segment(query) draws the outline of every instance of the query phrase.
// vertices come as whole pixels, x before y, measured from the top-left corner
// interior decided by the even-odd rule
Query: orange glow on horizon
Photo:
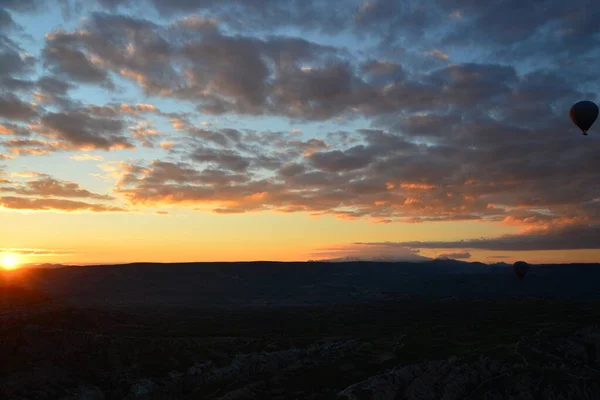
[[[0,259],[0,263],[4,269],[9,270],[10,270],[18,268],[19,264],[19,260],[17,255],[10,253],[6,253],[2,255]]]

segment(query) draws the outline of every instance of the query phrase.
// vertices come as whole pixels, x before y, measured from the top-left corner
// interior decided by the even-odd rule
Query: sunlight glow
[[[0,259],[0,263],[4,269],[10,270],[11,269],[15,269],[19,266],[19,261],[17,255],[8,253],[7,254],[3,254]]]

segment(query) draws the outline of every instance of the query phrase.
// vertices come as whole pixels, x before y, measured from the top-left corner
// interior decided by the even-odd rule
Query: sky
[[[489,263],[525,260],[533,263],[600,262],[600,127],[593,127],[586,137],[569,121],[568,109],[579,100],[597,101],[600,85],[600,2],[589,0],[524,2],[520,0],[355,1],[351,0],[0,0],[0,253],[16,255],[22,263],[94,264],[98,263],[269,260],[296,261],[345,257],[390,257],[409,261],[441,257]]]

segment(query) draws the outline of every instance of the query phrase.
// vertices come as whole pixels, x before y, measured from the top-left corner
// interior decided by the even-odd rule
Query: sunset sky
[[[0,0],[0,252],[17,255],[21,263],[116,263],[138,261],[306,260],[355,256],[388,256],[411,260],[443,256],[481,262],[600,262],[600,126],[594,126],[586,137],[569,121],[568,110],[577,100],[596,100],[600,89],[600,2],[583,0],[526,2],[509,0],[362,1],[346,0]]]

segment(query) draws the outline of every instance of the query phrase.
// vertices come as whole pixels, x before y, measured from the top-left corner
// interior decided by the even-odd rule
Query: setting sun
[[[18,258],[16,255],[12,254],[3,254],[0,259],[0,263],[4,269],[16,269],[19,263]]]

